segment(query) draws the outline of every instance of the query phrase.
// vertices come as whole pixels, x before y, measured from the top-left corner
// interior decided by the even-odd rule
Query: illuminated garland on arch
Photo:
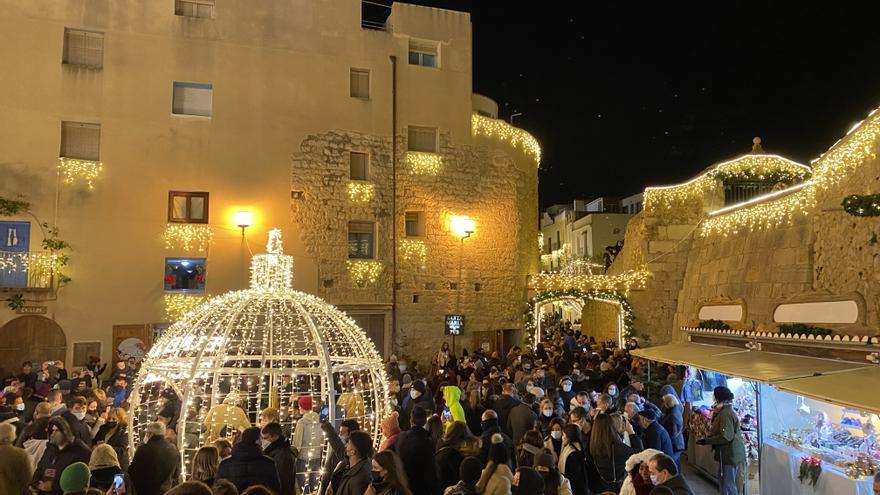
[[[568,299],[591,300],[603,302],[608,302],[619,305],[622,316],[622,338],[627,339],[634,338],[633,325],[635,319],[632,308],[625,295],[618,291],[600,290],[566,290],[562,291],[549,291],[536,295],[529,300],[524,314],[524,343],[529,348],[536,346],[535,337],[537,330],[534,313],[536,306],[554,300]]]
[[[644,289],[651,274],[645,266],[637,270],[631,270],[618,275],[592,274],[538,273],[529,276],[529,284],[531,288],[539,292],[546,292],[572,290],[609,290],[620,291],[625,294],[632,289]]]

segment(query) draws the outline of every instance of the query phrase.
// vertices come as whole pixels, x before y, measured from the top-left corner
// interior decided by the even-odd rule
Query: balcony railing
[[[56,255],[46,251],[24,252],[18,252],[0,251],[0,289],[27,289],[47,290],[52,288],[56,263]]]

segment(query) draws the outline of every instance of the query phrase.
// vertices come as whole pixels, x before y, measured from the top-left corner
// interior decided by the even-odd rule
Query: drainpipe
[[[397,56],[390,55],[392,83],[391,89],[392,103],[392,203],[392,319],[392,346],[397,333],[397,293],[398,291],[397,252],[397,176],[396,172],[397,166],[397,144],[396,140],[397,122]]]

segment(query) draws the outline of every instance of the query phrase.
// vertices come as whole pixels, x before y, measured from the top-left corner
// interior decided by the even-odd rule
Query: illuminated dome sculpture
[[[271,406],[280,411],[280,422],[286,435],[293,443],[297,422],[302,414],[298,404],[312,402],[314,412],[337,425],[344,419],[355,419],[377,443],[380,439],[379,422],[388,410],[388,382],[381,359],[374,345],[352,319],[318,297],[292,290],[292,257],[283,254],[280,230],[269,232],[268,253],[254,256],[251,265],[251,288],[212,298],[188,313],[171,327],[151,348],[142,366],[131,397],[132,425],[130,432],[132,449],[141,443],[147,424],[162,415],[176,431],[176,441],[183,455],[183,470],[187,473],[196,450],[218,438],[232,438],[234,430],[259,423],[260,411]],[[300,468],[313,478],[322,467],[327,447],[320,429],[304,428],[311,432],[313,440],[300,436],[299,451],[313,457],[312,467]],[[177,417],[173,414],[177,400],[182,406]],[[318,492],[314,485],[304,493]]]

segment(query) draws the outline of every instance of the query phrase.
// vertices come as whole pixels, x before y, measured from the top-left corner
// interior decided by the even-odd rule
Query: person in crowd
[[[351,433],[360,429],[358,422],[354,420],[349,419],[341,421],[338,433],[334,428],[332,424],[326,421],[321,424],[322,431],[326,434],[329,446],[325,460],[321,482],[320,494],[323,495],[327,490],[331,481],[331,477],[338,463],[346,458],[345,447],[349,439]]]
[[[350,433],[349,438],[345,445],[345,456],[332,473],[328,490],[334,495],[360,495],[365,493],[372,481],[371,465],[372,441],[369,435],[362,431],[355,431]]]
[[[215,481],[211,487],[212,495],[239,495],[238,491],[234,484],[227,480],[220,479]]]
[[[397,451],[403,463],[406,476],[410,483],[410,488],[414,495],[434,495],[440,491],[434,457],[435,445],[430,433],[424,428],[427,422],[427,410],[418,407],[413,410],[410,420],[412,427],[398,438],[397,445]]]
[[[175,446],[166,440],[166,428],[164,423],[156,421],[149,424],[146,430],[145,442],[137,448],[128,470],[137,495],[161,495],[181,482],[180,463],[180,454]]]
[[[620,495],[649,495],[654,486],[651,480],[648,465],[649,461],[657,454],[662,454],[662,452],[652,449],[646,449],[632,455],[626,462],[625,470],[627,474],[620,491]]]
[[[299,397],[298,403],[302,416],[296,423],[292,444],[287,444],[286,440],[282,440],[286,445],[285,449],[289,451],[291,445],[299,453],[296,462],[297,482],[302,490],[313,490],[319,482],[318,478],[321,465],[321,453],[324,441],[321,430],[319,414],[313,410],[313,402],[310,396]],[[281,454],[276,452],[275,459],[277,466]],[[281,442],[283,434],[279,433],[275,442]],[[288,456],[284,455],[282,461],[286,462]],[[281,495],[287,495],[286,491]]]
[[[658,423],[656,413],[651,409],[646,409],[638,413],[638,417],[643,431],[642,436],[644,448],[649,448],[658,450],[671,457],[674,455],[671,438],[665,428]]]
[[[585,443],[581,429],[577,424],[571,423],[563,427],[563,447],[558,462],[559,472],[568,479],[571,485],[572,495],[587,495],[589,492],[588,484],[587,461],[587,453],[585,447]]]
[[[560,418],[555,418],[551,422],[544,440],[544,447],[552,456],[557,461],[562,449],[563,429],[565,425],[564,421]]]
[[[569,414],[569,424],[575,424],[581,431],[583,435],[588,435],[592,425],[590,415],[587,410],[582,407],[574,407]]]
[[[491,439],[491,445],[489,451],[489,460],[482,472],[478,485],[478,490],[481,495],[510,495],[513,478],[513,473],[509,467],[510,458],[502,436],[498,434],[494,434]]]
[[[461,394],[461,389],[457,386],[447,386],[443,388],[445,407],[448,408],[451,420],[446,423],[446,428],[448,428],[455,422],[466,422],[466,418],[463,406],[460,402]]]
[[[117,407],[111,408],[107,415],[106,422],[100,426],[93,439],[93,444],[98,445],[107,444],[116,452],[117,458],[120,462],[120,467],[125,471],[128,466],[128,416],[124,408]]]
[[[439,443],[435,457],[438,470],[438,475],[441,489],[445,489],[455,484],[458,480],[459,468],[462,461],[466,457],[475,455],[479,453],[479,439],[473,436],[465,423],[458,421],[451,424]]]
[[[10,424],[0,424],[0,493],[17,494],[25,493],[32,476],[31,464],[27,453],[24,449],[14,446],[15,436],[15,428]]]
[[[221,461],[226,459],[230,457],[232,452],[232,445],[229,440],[224,438],[216,439],[212,444],[218,451]]]
[[[632,448],[636,452],[643,450],[644,446],[640,437],[636,435],[632,424],[628,421],[623,413],[618,412],[611,415],[615,429],[620,436],[624,444]]]
[[[275,463],[272,458],[263,455],[260,443],[261,439],[260,429],[256,427],[249,427],[244,430],[239,437],[239,441],[233,445],[231,457],[220,462],[215,478],[230,480],[241,493],[252,485],[262,484],[279,494],[281,490],[281,485]]]
[[[401,423],[401,427],[404,431],[410,428],[409,420],[414,409],[418,407],[423,409],[429,413],[433,411],[435,406],[429,394],[427,394],[427,389],[425,383],[421,380],[414,380],[409,391],[402,404],[402,414],[401,419],[406,418]]]
[[[532,407],[535,401],[535,396],[530,393],[526,393],[523,397],[523,401],[514,406],[510,411],[508,415],[508,427],[506,431],[509,431],[514,444],[518,444],[521,440],[526,431],[532,430],[535,426],[537,420],[537,416]]]
[[[64,468],[60,474],[59,483],[60,494],[69,495],[74,495],[85,494],[89,488],[91,474],[89,470],[88,465],[83,462],[75,462]]]
[[[573,409],[579,407],[583,408],[589,411],[593,408],[593,405],[590,397],[590,393],[584,390],[582,390],[577,392],[569,402],[569,412]]]
[[[86,415],[87,405],[87,400],[81,396],[71,396],[68,400],[67,405],[67,409],[58,416],[66,420],[76,439],[88,446],[92,446],[92,439],[91,430],[84,421]]]
[[[209,486],[202,482],[193,480],[192,480],[179,484],[164,495],[202,495],[213,494]]]
[[[566,375],[561,378],[559,384],[559,395],[566,413],[570,410],[571,402],[575,397],[576,393],[573,389],[573,381],[571,377]]]
[[[496,411],[500,425],[505,434],[512,438],[512,434],[509,428],[508,418],[511,410],[521,403],[518,399],[518,393],[513,383],[507,382],[502,385],[502,389],[501,396],[495,402],[492,409]]]
[[[550,423],[555,419],[560,417],[557,413],[553,402],[549,399],[545,399],[540,402],[540,410],[541,414],[538,418],[538,427],[541,432],[546,435],[549,431]]]
[[[672,458],[664,454],[658,454],[650,459],[648,464],[651,480],[655,487],[650,493],[653,495],[658,495],[662,493],[670,493],[663,490],[658,489],[663,488],[670,490],[673,495],[694,495],[694,493],[687,484],[684,478],[680,475],[675,462]]]
[[[398,411],[394,411],[380,423],[382,434],[384,438],[379,447],[379,451],[391,450],[395,450],[395,444],[401,432],[398,419],[399,415]]]
[[[535,456],[533,469],[543,478],[544,486],[543,495],[572,495],[571,485],[568,479],[559,472],[556,458],[547,453],[543,453]]]
[[[512,440],[501,430],[498,419],[497,413],[491,409],[487,409],[482,416],[481,426],[482,432],[481,441],[480,460],[484,465],[489,459],[489,450],[492,444],[492,438],[496,433],[501,435],[503,443],[508,450],[508,458],[514,458],[514,445]]]
[[[213,485],[215,481],[220,462],[220,456],[217,448],[209,445],[200,448],[196,453],[192,461],[190,475],[192,480],[200,481],[209,486]]]
[[[116,451],[108,445],[103,444],[97,446],[92,450],[88,465],[91,475],[90,486],[104,490],[109,489],[114,482],[114,478],[118,475],[123,475],[124,471],[121,467]]]
[[[879,472],[873,476],[873,485],[872,487],[873,495],[880,495],[880,472]]]
[[[49,420],[48,427],[49,434],[48,443],[44,452],[40,459],[33,476],[31,486],[37,493],[61,493],[60,482],[60,475],[67,466],[78,462],[87,463],[91,455],[89,447],[75,437],[66,420],[60,417],[54,417]]]
[[[544,441],[539,431],[535,430],[530,430],[525,433],[516,449],[516,466],[532,466],[534,461],[535,456],[546,452],[544,448]]]
[[[308,478],[308,485],[302,484],[303,490],[317,488],[320,465],[320,453],[312,463],[303,462],[301,470],[291,448],[291,444],[284,436],[281,425],[275,421],[263,427],[261,431],[261,443],[263,447],[263,454],[272,459],[275,465],[281,488],[277,495],[294,495],[296,479],[294,473],[301,477],[300,483],[306,479],[305,469],[309,469]],[[323,436],[320,431],[320,427],[316,422],[317,436],[323,444]],[[299,449],[300,459],[305,455],[311,455],[307,452],[304,453],[304,449]],[[301,423],[297,422],[297,430]]]
[[[685,450],[685,444],[683,432],[683,408],[676,394],[667,393],[661,397],[663,415],[658,422],[666,429],[672,441],[673,453],[673,457],[680,472],[681,467],[680,458],[681,452]]]
[[[267,407],[260,412],[258,425],[261,429],[270,423],[280,423],[280,413],[278,409],[273,407]]]
[[[589,451],[599,475],[599,483],[603,491],[619,492],[626,474],[625,467],[626,461],[636,452],[624,443],[614,425],[611,415],[602,413],[596,417],[591,431]]]
[[[712,445],[715,460],[719,462],[719,470],[718,475],[720,495],[736,495],[737,491],[736,482],[738,469],[745,461],[745,445],[739,420],[732,406],[734,395],[727,387],[719,386],[712,390],[715,402],[713,406],[711,426],[706,438],[698,439],[696,443],[702,445]]]
[[[395,452],[390,450],[376,453],[372,460],[371,483],[364,495],[411,495],[406,476],[399,457]]]
[[[459,482],[453,486],[448,487],[443,493],[446,495],[480,495],[477,485],[479,481],[483,464],[479,458],[471,456],[463,459],[459,467]]]
[[[524,495],[539,494],[543,493],[545,488],[543,477],[534,468],[527,466],[520,466],[517,469],[512,482],[512,495]]]

